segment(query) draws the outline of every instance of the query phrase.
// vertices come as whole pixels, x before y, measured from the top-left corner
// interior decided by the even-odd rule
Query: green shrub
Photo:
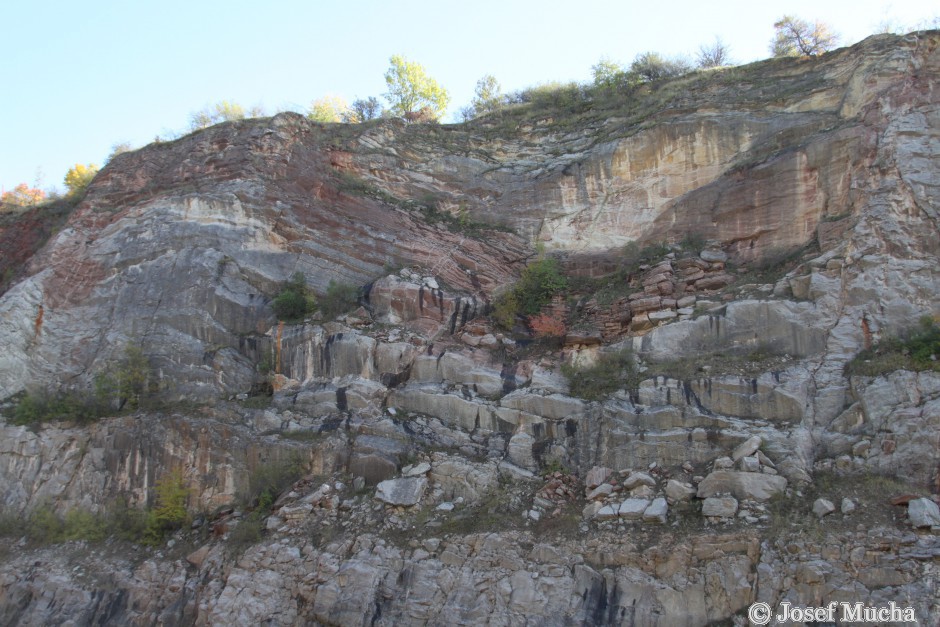
[[[281,291],[272,302],[272,309],[279,320],[290,322],[299,321],[315,309],[316,305],[314,300],[308,291],[304,275],[300,272],[296,272],[284,284]]]
[[[97,398],[89,394],[77,391],[56,391],[45,388],[40,388],[27,391],[19,400],[15,408],[11,422],[17,425],[37,425],[50,420],[72,421],[80,423],[86,423],[101,417],[104,413],[104,408]]]
[[[302,459],[299,455],[292,455],[285,459],[258,466],[249,476],[249,484],[247,490],[240,495],[241,507],[254,509],[240,521],[229,534],[226,548],[232,554],[238,554],[261,540],[265,518],[270,512],[279,495],[289,488],[304,475],[305,469]]]
[[[241,553],[249,547],[260,542],[264,526],[263,517],[259,512],[252,512],[238,523],[229,533],[226,544],[226,549],[230,554],[237,555]]]
[[[68,541],[72,540],[99,541],[105,539],[108,534],[107,521],[102,517],[81,509],[72,509],[66,513],[63,522],[63,528],[62,539]]]
[[[494,302],[492,316],[497,325],[504,329],[511,330],[515,324],[519,311],[519,306],[514,289],[510,290],[497,297]]]
[[[145,533],[145,541],[151,544],[157,544],[168,534],[182,527],[190,519],[186,507],[190,491],[186,484],[181,471],[177,469],[170,472],[158,479],[155,485],[156,501],[147,518],[147,527]]]
[[[21,395],[14,409],[11,423],[19,425],[38,425],[46,421],[55,420],[87,423],[121,410],[136,410],[158,390],[147,358],[138,346],[128,345],[122,358],[97,375],[91,390],[57,390],[50,388],[37,388],[28,390]]]
[[[47,505],[42,505],[25,517],[8,513],[0,514],[0,536],[11,537],[25,537],[31,542],[37,544],[49,544],[67,541],[86,541],[95,542],[105,539],[108,534],[109,522],[105,516],[97,515],[82,509],[73,509],[67,512],[64,517],[57,514]]]
[[[555,258],[544,257],[529,265],[524,271],[515,290],[521,313],[525,315],[537,315],[542,307],[550,302],[555,294],[567,289],[568,282],[562,271],[561,265]]]
[[[326,320],[330,320],[343,313],[348,311],[357,305],[358,301],[358,288],[352,285],[344,283],[337,283],[331,280],[328,286],[326,293],[320,300],[320,309]]]
[[[845,366],[846,375],[876,376],[897,370],[923,371],[927,370],[940,371],[940,327],[935,319],[927,316],[920,319],[919,327],[895,337],[887,337],[871,348],[861,352]]]
[[[257,466],[249,476],[247,491],[240,495],[240,499],[245,507],[253,507],[258,511],[267,513],[280,494],[302,477],[305,471],[305,465],[299,455],[292,455],[288,458]]]
[[[550,257],[541,257],[526,267],[517,283],[509,290],[495,300],[493,318],[503,328],[511,329],[514,325],[517,315],[533,316],[539,314],[542,307],[549,303],[554,295],[567,289],[568,281],[558,260]]]
[[[579,369],[567,363],[562,365],[562,374],[568,379],[571,395],[588,400],[600,400],[621,389],[633,390],[638,386],[639,379],[631,350],[625,348],[613,353],[601,353],[595,363],[591,366]]]
[[[642,248],[635,242],[630,242],[622,248],[622,265],[632,272],[638,271],[636,266],[647,263],[651,264],[659,262],[664,256],[670,252],[669,246],[664,242],[648,244]]]

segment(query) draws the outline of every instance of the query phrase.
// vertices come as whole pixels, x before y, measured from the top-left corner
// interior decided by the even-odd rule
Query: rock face
[[[750,499],[760,501],[766,501],[774,496],[783,492],[787,485],[787,481],[784,477],[752,472],[716,471],[711,473],[698,485],[698,498],[705,498],[724,493],[732,495],[739,499]]]
[[[0,537],[0,624],[631,624],[694,625],[732,621],[753,601],[815,606],[846,598],[872,605],[908,599],[925,625],[938,623],[933,567],[939,555],[935,500],[911,498],[906,522],[891,512],[885,473],[920,497],[940,487],[940,372],[893,370],[873,376],[846,375],[846,364],[863,349],[913,326],[921,315],[940,315],[940,182],[938,178],[940,33],[882,36],[819,58],[769,61],[728,72],[699,73],[587,104],[579,115],[525,105],[463,125],[422,125],[393,120],[327,128],[292,114],[222,125],[114,158],[45,246],[32,213],[0,233],[18,267],[0,305],[0,514],[13,518],[153,504],[155,483],[174,470],[185,479],[194,522],[153,550],[115,541],[93,550],[81,542],[42,548]],[[52,423],[30,428],[11,425],[12,393],[52,386],[80,391],[117,363],[128,346],[139,347],[149,362],[151,404],[86,425]],[[617,294],[581,300],[558,297],[545,309],[573,324],[550,349],[485,320],[494,298],[536,255],[537,241],[562,261],[572,281],[603,275]],[[323,304],[332,281],[357,287],[357,304],[338,316],[278,324],[270,301],[297,271]],[[637,375],[597,401],[575,398],[563,364],[585,365],[619,349],[632,349]],[[674,245],[624,271],[624,244],[663,241]],[[272,494],[259,491],[283,467],[306,475]],[[820,476],[837,485],[813,509],[807,498]]]
[[[376,495],[376,498],[386,503],[393,505],[411,506],[417,504],[423,494],[427,484],[427,480],[422,477],[411,477],[413,478],[390,479],[379,483]]]
[[[925,498],[919,498],[911,501],[908,505],[908,515],[912,525],[915,527],[929,527],[940,526],[940,507],[934,502]]]

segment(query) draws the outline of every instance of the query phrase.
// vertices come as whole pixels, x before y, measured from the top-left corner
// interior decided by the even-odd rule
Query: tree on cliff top
[[[201,110],[194,112],[190,115],[190,131],[200,130],[221,122],[240,120],[264,115],[263,109],[259,106],[252,107],[246,112],[243,106],[233,101],[222,100],[211,107],[206,107]]]
[[[31,188],[25,183],[21,183],[12,190],[4,192],[0,197],[0,211],[11,211],[28,207],[35,205],[43,201],[46,195],[45,192],[37,188]]]
[[[98,167],[94,164],[76,164],[73,168],[69,169],[64,179],[64,183],[68,189],[68,196],[75,197],[83,193],[88,184],[92,181],[98,172]]]
[[[433,119],[439,119],[445,112],[450,100],[448,92],[429,76],[422,65],[409,61],[400,55],[393,55],[390,59],[390,66],[384,77],[389,91],[384,95],[391,105],[391,112],[396,116],[411,117],[423,110],[429,111]]]
[[[307,116],[310,120],[322,123],[338,123],[344,121],[349,110],[349,106],[346,101],[342,97],[335,95],[328,95],[313,101]]]
[[[348,123],[360,123],[381,117],[383,113],[383,109],[378,100],[374,97],[369,97],[364,99],[356,99],[343,114],[342,121]]]
[[[775,34],[771,44],[771,51],[775,57],[808,55],[813,56],[826,52],[835,48],[838,43],[838,35],[833,32],[827,24],[817,21],[811,25],[806,21],[793,16],[785,15],[774,24]]]

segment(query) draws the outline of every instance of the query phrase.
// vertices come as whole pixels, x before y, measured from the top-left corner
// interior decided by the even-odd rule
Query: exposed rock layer
[[[884,502],[863,503],[865,518],[853,518],[855,500],[817,521],[815,543],[767,503],[815,489],[819,473],[867,477],[886,472],[923,494],[940,488],[940,374],[896,371],[873,377],[845,377],[844,366],[860,350],[940,310],[937,151],[940,135],[940,34],[874,38],[815,60],[782,60],[645,87],[615,105],[599,101],[556,118],[518,116],[519,128],[501,128],[497,117],[458,126],[421,126],[388,121],[353,127],[322,127],[293,114],[224,125],[116,158],[98,177],[62,231],[32,258],[25,277],[0,298],[0,396],[47,383],[86,385],[130,344],[141,346],[159,375],[161,402],[244,400],[265,363],[276,391],[265,409],[224,401],[204,410],[144,411],[86,426],[0,427],[0,499],[7,512],[102,510],[116,497],[143,505],[166,470],[179,467],[192,490],[191,508],[209,512],[242,496],[253,472],[299,453],[309,473],[264,514],[264,540],[235,557],[215,538],[185,556],[85,556],[75,571],[66,551],[32,550],[0,567],[0,622],[142,624],[435,624],[697,624],[728,619],[755,600],[815,605],[832,600],[911,603],[925,622],[936,622],[936,540],[917,500],[915,529]],[[501,359],[511,340],[474,319],[544,242],[577,275],[594,275],[617,266],[611,250],[629,241],[681,240],[691,232],[711,240],[707,249],[655,261],[631,279],[635,293],[609,305],[584,305],[599,328],[569,332],[565,358],[582,365],[628,345],[647,367],[665,370],[594,403],[575,397],[554,356]],[[339,320],[277,325],[268,304],[282,282],[299,270],[321,297],[332,279],[361,286],[361,308]],[[804,252],[767,284],[744,286],[730,266],[805,245]],[[231,510],[211,526],[225,538],[248,520]],[[496,529],[462,533],[460,525],[489,523]],[[517,229],[479,231],[476,220]],[[573,485],[589,476],[583,499]],[[721,361],[743,360],[738,373]]]

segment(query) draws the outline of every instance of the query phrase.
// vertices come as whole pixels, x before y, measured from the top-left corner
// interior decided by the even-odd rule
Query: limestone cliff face
[[[940,312],[940,91],[940,33],[876,37],[816,59],[774,60],[548,107],[518,107],[462,126],[409,125],[399,120],[327,128],[292,114],[222,125],[118,157],[101,172],[63,228],[36,253],[0,302],[0,398],[44,383],[82,387],[132,344],[142,347],[158,377],[165,409],[107,418],[91,425],[0,426],[0,501],[4,512],[103,510],[115,499],[152,503],[154,483],[170,469],[182,469],[200,522],[159,550],[127,554],[118,543],[91,559],[82,546],[28,550],[0,568],[0,622],[139,624],[587,624],[696,625],[731,619],[755,601],[817,605],[833,600],[910,603],[925,624],[940,618],[935,567],[940,548],[927,497],[923,520],[887,502],[901,491],[934,496],[940,487],[940,374],[899,370],[872,377],[846,376],[845,364],[866,346]],[[562,351],[521,346],[482,317],[497,290],[515,279],[540,244],[564,261],[575,282],[617,266],[625,242],[708,240],[691,252],[677,246],[622,280],[630,293],[610,302],[557,300],[550,307],[583,324],[566,335]],[[269,305],[283,281],[299,270],[320,296],[332,280],[360,286],[358,309],[331,320],[278,325]],[[642,370],[623,389],[594,401],[574,397],[561,363],[585,364],[629,346]],[[257,472],[282,459],[300,460],[308,473],[256,519],[232,508]],[[747,264],[801,248],[768,282],[746,282]],[[260,524],[254,547],[231,547],[239,527]],[[35,241],[4,224],[3,240],[35,248]],[[256,407],[261,382],[275,389]]]

